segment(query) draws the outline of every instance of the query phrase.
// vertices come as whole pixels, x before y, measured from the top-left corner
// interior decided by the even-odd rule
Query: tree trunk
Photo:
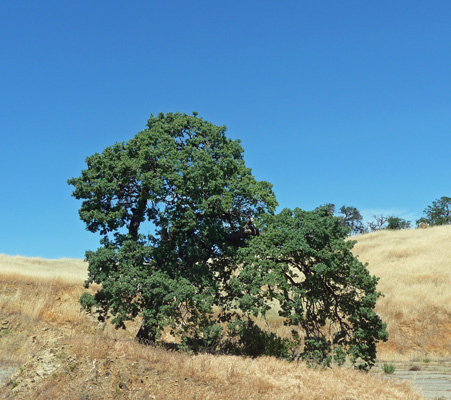
[[[140,195],[139,199],[137,203],[137,207],[131,209],[132,215],[129,226],[129,232],[132,237],[135,238],[139,235],[139,228],[144,216],[147,206],[147,196],[145,190],[143,189]]]
[[[154,344],[156,340],[156,333],[152,331],[153,330],[149,327],[144,325],[144,323],[143,323],[140,328],[136,336],[137,341],[142,344],[149,345]]]

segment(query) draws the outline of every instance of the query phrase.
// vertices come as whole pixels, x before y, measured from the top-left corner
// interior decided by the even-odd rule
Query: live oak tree
[[[354,241],[346,240],[349,230],[339,217],[334,217],[327,206],[311,211],[304,211],[298,208],[293,210],[285,209],[277,215],[266,215],[261,225],[262,235],[249,239],[249,245],[240,249],[240,273],[232,278],[232,287],[240,299],[239,306],[243,313],[243,323],[247,323],[246,319],[265,314],[275,307],[287,326],[292,327],[292,340],[303,347],[300,354],[304,359],[328,364],[333,360],[341,364],[347,356],[361,368],[369,368],[375,363],[377,342],[387,340],[386,326],[373,310],[380,293],[376,291],[377,278],[370,275],[366,267],[351,252]]]
[[[95,251],[87,251],[88,278],[84,285],[98,284],[100,289],[94,294],[85,293],[80,301],[87,310],[95,309],[100,320],[110,319],[118,327],[125,327],[125,323],[138,317],[143,321],[136,337],[143,342],[155,342],[166,328],[180,337],[184,346],[217,347],[220,342],[223,350],[248,354],[287,355],[287,349],[300,352],[299,356],[328,364],[332,358],[342,363],[347,355],[366,368],[374,363],[377,341],[386,339],[385,326],[373,309],[379,294],[376,290],[376,280],[351,253],[353,242],[345,239],[350,230],[342,218],[334,217],[326,207],[309,212],[297,209],[274,215],[276,202],[271,183],[256,180],[244,163],[241,142],[225,137],[226,128],[216,126],[194,115],[161,113],[150,118],[146,128],[127,142],[117,143],[86,159],[87,168],[78,176],[67,181],[74,186],[73,197],[82,200],[79,215],[89,231],[101,233],[100,247]],[[279,338],[275,332],[266,333],[256,325],[256,317],[263,318],[271,307],[275,307],[285,324],[293,327],[292,338]]]
[[[399,230],[406,229],[410,228],[411,224],[410,221],[408,221],[402,218],[394,216],[390,216],[387,220],[387,225],[386,229],[393,230]]]
[[[143,324],[136,337],[143,341],[154,342],[168,325],[172,332],[186,338],[201,337],[205,341],[218,339],[222,328],[217,319],[213,317],[213,306],[225,310],[222,317],[225,321],[232,302],[227,287],[231,275],[237,267],[236,254],[246,237],[257,234],[253,224],[262,214],[275,211],[276,201],[269,183],[255,180],[243,159],[243,150],[239,141],[228,139],[225,134],[226,128],[216,126],[197,117],[178,113],[160,114],[148,120],[147,128],[127,142],[117,143],[85,159],[87,167],[79,177],[70,179],[68,183],[74,186],[73,197],[83,200],[79,214],[89,231],[101,233],[101,246],[95,251],[86,251],[86,258],[89,264],[89,276],[85,286],[95,283],[102,286],[95,295],[83,294],[81,302],[88,309],[95,307],[101,321],[112,315],[112,323],[119,327],[125,327],[125,322],[140,316]]]
[[[348,227],[350,234],[361,234],[366,232],[366,228],[363,222],[363,218],[360,212],[356,207],[348,206],[343,205],[339,210],[338,215],[337,214],[335,204],[329,203],[322,206],[332,215],[337,215],[341,220],[342,225]]]
[[[340,216],[342,220],[342,223],[350,228],[352,234],[360,234],[365,232],[365,228],[363,222],[363,218],[358,209],[354,207],[350,206],[342,206],[340,209]]]
[[[438,225],[447,225],[451,224],[451,197],[443,196],[441,198],[433,201],[432,205],[428,206],[423,212],[425,216],[416,221],[417,225],[423,222],[433,226]]]

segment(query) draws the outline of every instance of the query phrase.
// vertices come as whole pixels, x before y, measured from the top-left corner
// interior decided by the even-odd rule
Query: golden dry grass
[[[85,276],[81,263],[63,260],[29,260],[13,256],[9,264],[7,256],[2,256],[0,274],[0,324],[8,326],[0,334],[0,365],[14,365],[21,368],[11,378],[12,383],[0,389],[0,398],[43,399],[55,398],[74,399],[92,398],[161,399],[316,399],[320,400],[383,399],[419,400],[423,398],[407,383],[388,382],[376,374],[366,374],[347,368],[309,369],[302,363],[291,363],[271,358],[250,359],[242,357],[180,354],[162,349],[142,346],[132,339],[138,327],[132,324],[129,331],[116,331],[108,325],[103,329],[81,312],[78,302]],[[58,267],[58,273],[52,274],[52,267]]]
[[[18,275],[43,279],[48,279],[52,280],[59,279],[70,282],[83,282],[87,277],[87,263],[78,259],[71,259],[65,258],[52,260],[40,258],[31,258],[20,256],[11,256],[0,254],[0,275]]]
[[[379,346],[379,358],[389,358],[410,359],[425,356],[432,358],[450,358],[451,351],[451,226],[440,226],[427,229],[413,229],[398,231],[381,231],[356,237],[357,243],[354,248],[354,252],[362,262],[369,262],[368,268],[372,274],[380,277],[378,288],[385,296],[378,301],[376,310],[387,324],[390,337],[388,343]]]
[[[95,338],[95,346],[85,337],[76,337],[66,342],[67,345],[77,349],[75,359],[80,361],[80,367],[91,366],[92,362],[85,362],[81,360],[109,360],[106,364],[98,364],[98,376],[107,378],[114,374],[111,380],[115,381],[118,388],[124,382],[130,392],[130,398],[185,399],[335,399],[422,399],[417,394],[411,391],[409,384],[397,384],[389,383],[377,376],[342,368],[327,370],[316,370],[308,368],[304,364],[290,363],[270,358],[253,359],[233,356],[216,356],[205,354],[194,356],[170,352],[156,348],[144,348],[133,341],[114,341]],[[139,372],[137,375],[123,370],[117,374],[118,367],[125,362]],[[113,389],[110,384],[102,389],[113,396]]]
[[[0,399],[18,398],[38,400],[63,398],[67,400],[90,399],[194,399],[260,399],[351,400],[364,399],[419,400],[424,399],[409,384],[384,380],[380,375],[343,368],[324,369],[311,369],[302,363],[291,363],[271,358],[253,359],[233,356],[191,355],[172,352],[159,348],[145,347],[130,339],[114,339],[100,330],[89,333],[80,333],[63,326],[58,327],[41,322],[27,326],[29,338],[22,338],[32,356],[21,365],[21,369],[10,379],[12,383],[0,389]],[[22,319],[22,333],[26,331]]]

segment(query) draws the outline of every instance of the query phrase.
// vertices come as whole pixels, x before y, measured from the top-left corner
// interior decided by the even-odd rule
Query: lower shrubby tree
[[[369,222],[368,225],[369,229],[373,232],[385,229],[392,230],[398,230],[407,229],[411,227],[411,222],[399,217],[395,216],[389,216],[387,217],[381,214],[382,215],[373,215],[374,220]]]
[[[297,352],[304,358],[328,364],[333,359],[341,363],[346,356],[366,367],[374,363],[377,341],[386,339],[385,326],[373,310],[379,294],[376,290],[376,280],[351,253],[353,242],[345,240],[349,229],[340,218],[334,217],[324,208],[309,212],[297,209],[273,215],[277,204],[270,183],[256,180],[244,162],[241,144],[225,137],[225,127],[218,127],[194,115],[163,113],[150,118],[146,128],[127,142],[117,143],[86,159],[87,167],[80,176],[67,181],[74,186],[73,196],[83,201],[79,213],[88,230],[101,234],[100,247],[95,251],[87,251],[88,277],[85,285],[98,284],[101,288],[94,294],[85,293],[80,301],[87,310],[94,309],[100,320],[110,319],[115,326],[125,328],[126,322],[139,318],[142,322],[136,338],[145,343],[154,343],[166,329],[180,338],[183,348],[218,348],[238,354],[292,356]],[[293,327],[293,335],[288,338],[260,329],[254,318],[265,316],[275,302],[286,325]]]
[[[286,325],[294,328],[291,340],[301,346],[300,356],[305,359],[327,364],[333,360],[341,364],[347,356],[362,368],[372,367],[376,358],[376,346],[378,341],[387,339],[385,325],[374,311],[376,301],[380,294],[376,289],[377,278],[370,275],[365,266],[350,252],[355,242],[346,239],[349,230],[341,223],[341,219],[331,215],[327,207],[308,212],[298,208],[293,210],[286,209],[274,216],[266,215],[261,226],[262,234],[249,240],[249,245],[240,249],[240,259],[241,269],[239,275],[233,277],[231,286],[234,290],[243,314],[243,320],[265,315],[274,304]]]
[[[389,218],[388,216],[386,229],[393,230],[399,230],[406,229],[410,228],[411,224],[410,221],[408,221],[399,217],[393,216],[390,217]]]

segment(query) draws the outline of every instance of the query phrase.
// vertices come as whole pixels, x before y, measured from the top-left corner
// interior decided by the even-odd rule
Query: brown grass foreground
[[[102,398],[155,399],[350,399],[423,399],[408,383],[395,383],[373,373],[362,373],[348,368],[311,369],[300,363],[291,363],[271,358],[254,359],[228,356],[198,355],[193,356],[140,345],[132,339],[138,326],[131,324],[128,331],[116,331],[108,325],[102,328],[80,311],[78,299],[82,292],[82,282],[86,276],[86,265],[80,260],[47,260],[0,256],[0,370],[11,366],[18,369],[0,389],[0,399],[98,399]],[[369,262],[370,271],[381,278],[379,288],[386,295],[378,303],[378,311],[387,322],[391,337],[388,343],[380,346],[380,357],[389,360],[408,357],[449,357],[450,321],[450,288],[451,226],[423,230],[410,230],[398,232],[380,232],[359,237],[355,250],[361,260]]]

